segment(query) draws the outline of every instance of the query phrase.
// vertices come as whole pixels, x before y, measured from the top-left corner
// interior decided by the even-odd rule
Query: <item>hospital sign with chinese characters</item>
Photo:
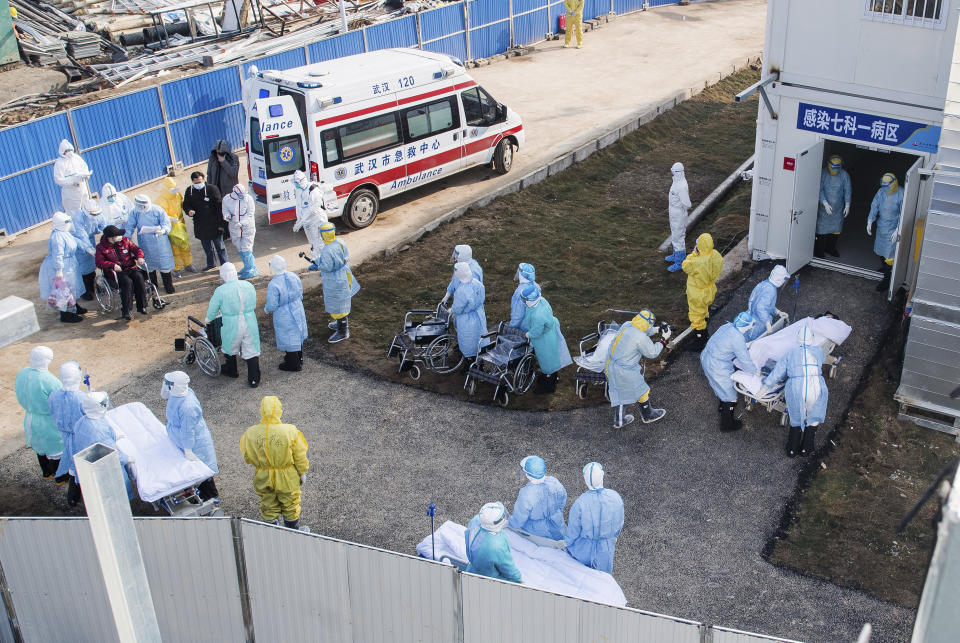
[[[797,120],[797,128],[822,134],[876,144],[909,149],[920,152],[937,153],[941,128],[938,126],[811,104],[800,102]]]

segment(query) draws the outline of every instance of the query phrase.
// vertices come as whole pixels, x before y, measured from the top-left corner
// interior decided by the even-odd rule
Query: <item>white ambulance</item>
[[[459,60],[446,55],[411,49],[388,49],[351,56],[283,71],[249,69],[243,88],[246,123],[246,145],[252,189],[258,200],[266,204],[270,224],[295,218],[295,194],[292,175],[297,170],[305,170],[313,181],[322,181],[333,187],[337,197],[337,212],[351,228],[364,228],[374,222],[382,199],[474,166],[489,164],[502,175],[512,167],[514,150],[525,142],[521,117],[496,100],[470,77]]]

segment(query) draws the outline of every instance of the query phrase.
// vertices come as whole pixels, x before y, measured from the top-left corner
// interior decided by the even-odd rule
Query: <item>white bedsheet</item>
[[[523,585],[560,594],[617,606],[626,606],[626,598],[619,585],[610,574],[584,566],[569,555],[565,550],[538,546],[509,529],[505,529],[513,558],[522,575]],[[438,528],[434,534],[437,560],[446,556],[466,563],[467,557],[464,539],[466,527],[448,520]],[[431,558],[431,539],[429,535],[416,546],[418,554],[426,558]]]
[[[617,330],[605,330],[601,335],[595,349],[592,354],[576,356],[572,359],[582,368],[598,373],[603,371],[610,351],[610,347],[618,332]]]
[[[135,461],[133,466],[139,496],[146,502],[153,502],[165,496],[201,482],[213,476],[213,471],[202,462],[188,460],[169,438],[164,424],[160,422],[146,406],[139,402],[122,405],[107,412],[106,418],[117,434],[117,448]]]
[[[791,349],[797,346],[797,333],[801,327],[811,327],[817,339],[816,345],[823,347],[828,339],[838,346],[845,341],[852,331],[851,327],[841,320],[824,317],[815,319],[811,317],[806,317],[771,335],[759,338],[751,343],[749,350],[751,358],[756,366],[761,369],[766,366],[772,368],[775,363]],[[739,362],[735,365],[740,368]]]

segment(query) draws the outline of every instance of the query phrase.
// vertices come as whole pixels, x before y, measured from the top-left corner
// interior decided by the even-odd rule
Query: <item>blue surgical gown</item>
[[[766,325],[772,322],[777,309],[778,289],[768,278],[755,286],[749,298],[748,311],[754,318],[755,324],[744,336],[747,342],[754,340],[766,331]]]
[[[701,365],[711,387],[720,400],[726,402],[736,402],[737,394],[733,383],[732,376],[735,370],[734,360],[738,361],[743,369],[751,373],[760,371],[751,360],[744,336],[732,323],[727,323],[714,333],[708,341],[700,356]]]
[[[537,305],[529,308],[525,317],[530,343],[533,347],[540,370],[546,375],[550,375],[571,364],[572,360],[570,353],[560,329],[558,320],[553,315],[551,306],[545,298],[541,298]]]
[[[788,381],[784,390],[791,426],[806,426],[811,424],[824,422],[828,400],[828,390],[821,372],[825,354],[819,346],[808,346],[805,351],[803,346],[797,346],[781,358],[771,372],[764,380],[764,386],[772,388],[786,377]],[[807,388],[812,382],[819,388],[819,394],[808,411],[805,404]],[[805,369],[805,360],[808,367],[812,366],[816,368]],[[809,373],[815,369],[816,374]],[[805,378],[805,370],[809,371]]]
[[[872,202],[868,218],[869,222],[876,221],[874,252],[878,255],[885,258],[893,258],[896,252],[895,245],[891,240],[891,236],[898,229],[903,200],[903,189],[899,188],[894,194],[889,194],[885,188],[879,188]]]
[[[483,283],[483,272],[481,267],[475,259],[471,258],[468,262],[472,274],[479,282]],[[459,282],[458,278],[454,274],[447,289],[447,294],[452,295],[455,291]]]
[[[631,323],[626,323],[621,329],[611,345],[610,354],[605,365],[609,397],[611,406],[617,406],[637,403],[650,389],[644,378],[641,363],[642,358],[655,358],[661,353],[663,345],[652,341],[649,336]]]
[[[76,390],[59,389],[50,394],[48,399],[50,412],[59,431],[63,445],[63,453],[56,473],[58,477],[68,473],[75,476],[76,472],[73,463],[73,454],[74,428],[77,422],[84,416],[82,408],[82,401],[86,393]]]
[[[843,211],[845,207],[850,205],[852,196],[852,184],[848,173],[842,167],[836,175],[832,175],[826,167],[821,170],[821,177],[816,232],[818,234],[836,234],[842,231],[844,219]],[[822,203],[826,200],[832,208],[832,215],[827,213]]]
[[[351,299],[361,289],[349,266],[349,253],[345,244],[340,239],[336,239],[330,243],[324,245],[317,260],[317,264],[321,273],[325,312],[329,314],[349,314],[351,310]]]
[[[539,483],[528,482],[520,491],[508,523],[513,529],[522,529],[534,535],[555,540],[563,540],[565,533],[565,525],[563,513],[566,504],[567,494],[562,484],[554,476],[547,476]]]
[[[619,494],[611,489],[601,488],[583,493],[574,503],[569,513],[569,522],[565,537],[567,552],[585,566],[612,574],[615,545],[624,523],[624,504]]]
[[[153,204],[146,212],[141,212],[135,208],[129,216],[126,229],[128,236],[132,236],[133,230],[137,231],[137,245],[143,250],[148,270],[153,271],[170,272],[174,267],[174,262],[172,250],[168,236],[171,229],[170,220],[165,211]],[[146,226],[161,226],[166,234],[157,235],[155,232],[141,233],[141,229]]]
[[[215,473],[218,472],[217,460],[211,433],[204,420],[201,406],[193,390],[188,388],[186,395],[178,397],[171,396],[168,400],[166,408],[167,430],[168,435],[173,443],[182,450],[191,449],[197,457]]]
[[[303,290],[300,278],[292,272],[285,271],[272,278],[268,285],[265,308],[266,312],[272,312],[277,348],[282,351],[295,352],[302,350],[302,344],[308,336],[307,324],[304,308],[302,301]]]
[[[61,388],[61,383],[54,375],[45,369],[42,370],[25,366],[15,377],[15,392],[17,400],[25,410],[24,427],[26,445],[40,455],[56,456],[63,451],[62,441],[54,419],[50,412],[49,397],[55,391]]]
[[[116,450],[121,464],[123,476],[129,500],[134,497],[132,486],[126,468],[129,461],[128,457],[121,451],[117,447],[115,432],[106,419],[83,416],[74,427],[73,450],[71,457],[94,444],[100,443]]]
[[[78,261],[78,254],[82,251],[75,237],[69,232],[62,230],[52,230],[48,243],[48,254],[42,262],[39,273],[38,281],[42,299],[47,301],[53,288],[53,283],[57,270],[61,271],[66,283],[74,297],[78,298],[86,292],[82,279],[82,275]]]
[[[525,319],[527,307],[522,297],[522,290],[532,283],[520,283],[513,294],[511,300],[511,312],[509,324],[512,328],[517,328],[523,331],[529,330]],[[535,282],[531,285],[537,285]]]
[[[91,216],[83,211],[79,211],[71,216],[74,226],[73,235],[78,241],[78,249],[76,256],[80,269],[81,274],[87,274],[95,272],[95,256],[88,251],[96,249],[96,235],[102,231],[106,225],[101,215]]]
[[[467,572],[517,583],[523,582],[521,573],[514,563],[506,535],[501,532],[496,534],[485,530],[480,526],[479,516],[475,516],[468,524],[465,534],[466,548],[469,564],[466,570]]]
[[[475,357],[478,352],[478,348],[481,336],[487,333],[487,328],[484,305],[485,297],[485,289],[483,284],[474,278],[468,282],[458,282],[458,286],[453,295],[453,302],[450,309],[453,314],[459,348],[462,354],[467,357]]]

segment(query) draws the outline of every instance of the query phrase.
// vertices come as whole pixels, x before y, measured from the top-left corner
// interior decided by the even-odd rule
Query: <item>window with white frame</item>
[[[949,0],[865,0],[865,17],[875,21],[943,29],[948,11]]]

